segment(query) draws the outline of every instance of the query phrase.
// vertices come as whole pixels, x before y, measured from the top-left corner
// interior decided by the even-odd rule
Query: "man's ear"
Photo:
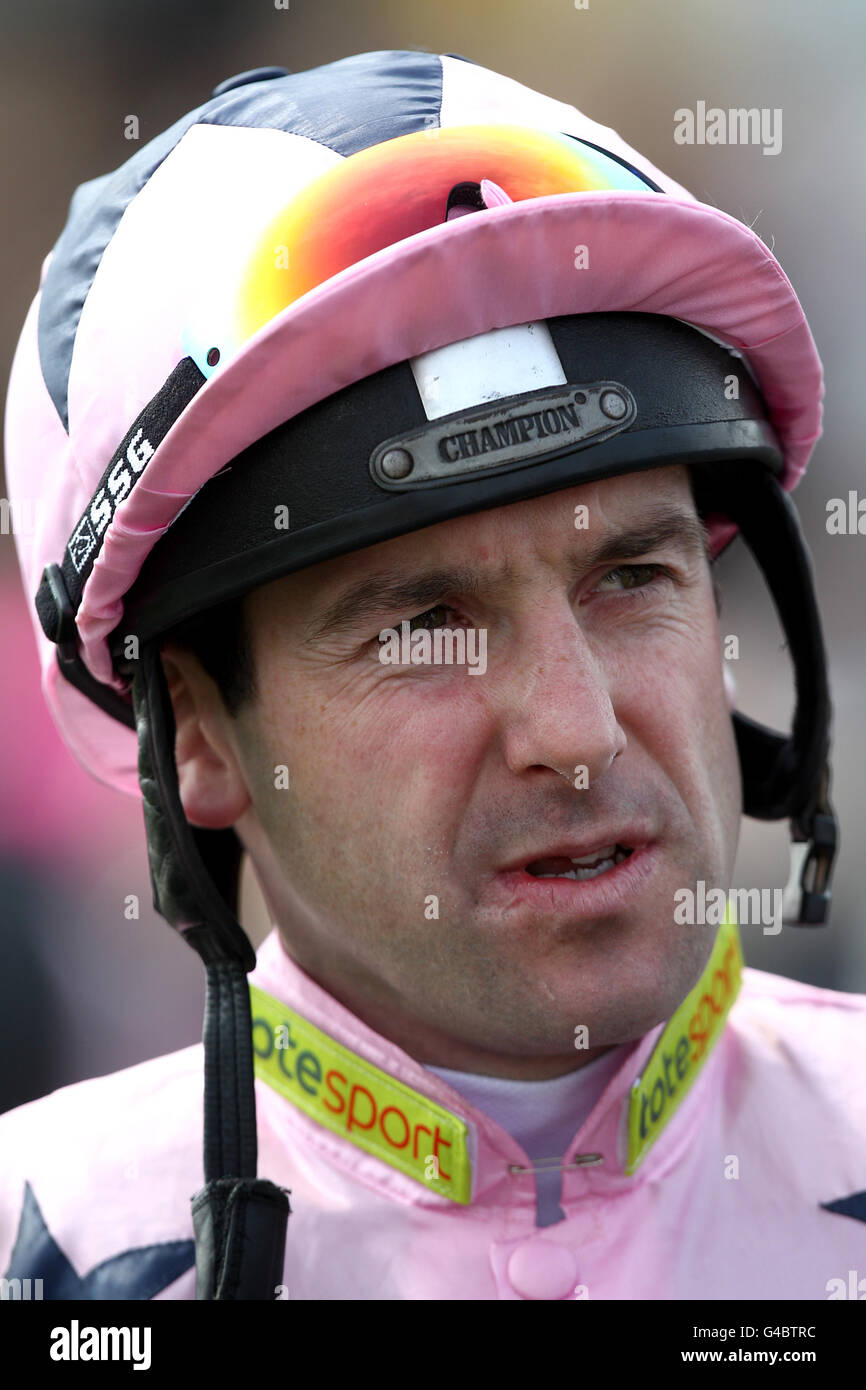
[[[230,733],[231,720],[216,685],[194,654],[169,644],[162,651],[161,658],[173,708],[176,727],[175,756],[178,773],[180,798],[186,817],[192,825],[212,829],[223,829],[235,824],[252,803]]]

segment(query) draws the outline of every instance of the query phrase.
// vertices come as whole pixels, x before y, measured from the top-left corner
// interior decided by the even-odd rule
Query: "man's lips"
[[[595,920],[612,914],[633,911],[638,905],[643,891],[663,862],[662,851],[653,831],[647,826],[632,825],[600,832],[585,840],[567,839],[526,850],[487,879],[481,895],[488,907],[511,915],[515,912],[528,913],[530,922],[552,915],[570,923]],[[626,858],[619,855],[595,876],[581,876],[587,872],[570,863],[575,859],[590,860],[612,846],[631,849]],[[563,876],[571,870],[573,877]]]
[[[633,824],[627,826],[607,829],[595,832],[584,840],[564,839],[523,851],[507,863],[497,868],[495,873],[511,873],[528,870],[530,864],[538,872],[555,872],[546,865],[554,865],[560,860],[567,868],[573,860],[581,860],[588,864],[593,858],[602,858],[603,852],[612,848],[632,851],[642,848],[652,841],[653,835],[648,826]]]

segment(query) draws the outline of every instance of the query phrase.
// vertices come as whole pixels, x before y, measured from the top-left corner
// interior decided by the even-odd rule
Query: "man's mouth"
[[[607,825],[593,835],[553,837],[545,844],[537,842],[496,869],[488,880],[483,896],[490,905],[508,914],[523,912],[531,924],[546,916],[561,917],[566,924],[596,920],[637,908],[654,874],[662,867],[663,855],[656,825],[635,821],[629,824]]]
[[[561,878],[576,881],[584,881],[598,877],[614,868],[632,855],[633,847],[613,843],[581,857],[559,857],[535,860],[526,865],[525,871],[536,878]]]

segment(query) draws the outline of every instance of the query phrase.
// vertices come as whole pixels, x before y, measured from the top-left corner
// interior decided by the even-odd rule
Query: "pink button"
[[[566,1247],[541,1235],[535,1235],[514,1249],[508,1260],[507,1269],[508,1278],[514,1290],[525,1298],[532,1300],[550,1300],[563,1299],[572,1293],[578,1282],[576,1258]]]

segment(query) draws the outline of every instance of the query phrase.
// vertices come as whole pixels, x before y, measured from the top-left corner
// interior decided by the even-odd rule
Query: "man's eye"
[[[664,566],[649,564],[635,566],[631,565],[619,566],[605,574],[599,583],[598,588],[602,589],[623,590],[632,590],[644,588],[666,573]]]
[[[412,618],[408,619],[410,631],[419,630],[432,630],[447,626],[446,615],[453,614],[454,610],[445,605],[440,604],[430,608],[424,612]],[[438,621],[432,621],[435,617]]]

